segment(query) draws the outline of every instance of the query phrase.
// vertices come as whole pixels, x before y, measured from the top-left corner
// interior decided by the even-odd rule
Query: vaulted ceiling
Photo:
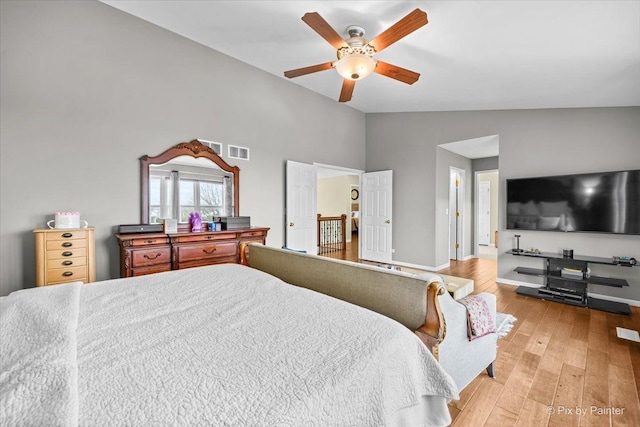
[[[634,1],[369,1],[172,1],[168,0],[118,1],[103,0],[103,2],[282,78],[284,71],[335,60],[336,50],[300,19],[307,12],[317,12],[345,39],[348,25],[359,25],[366,29],[365,37],[370,40],[417,7],[427,12],[429,23],[376,55],[375,58],[421,73],[420,79],[411,86],[374,73],[356,84],[350,106],[364,112],[442,111],[626,106],[640,106],[640,1]],[[337,101],[343,79],[332,69],[324,71],[295,78],[290,81]]]

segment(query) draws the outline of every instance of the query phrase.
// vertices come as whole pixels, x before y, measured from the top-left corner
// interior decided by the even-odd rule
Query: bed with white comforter
[[[263,272],[233,263],[88,284],[68,284],[18,291],[0,300],[0,355],[2,366],[0,377],[0,420],[2,425],[93,426],[207,425],[216,426],[326,426],[447,425],[451,422],[446,402],[457,397],[456,386],[421,342],[409,329],[379,314],[309,290],[289,285]]]

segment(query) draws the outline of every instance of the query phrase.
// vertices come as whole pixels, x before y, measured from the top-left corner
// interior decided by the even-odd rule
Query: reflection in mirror
[[[201,214],[203,221],[211,221],[214,216],[237,216],[239,211],[238,201],[239,197],[239,168],[228,164],[211,149],[196,140],[187,143],[181,143],[154,157],[145,156],[141,157],[142,177],[142,223],[162,223],[162,219],[175,218],[180,223],[188,223],[190,213],[195,211]]]
[[[161,223],[164,218],[177,218],[179,223],[188,223],[190,212],[199,212],[204,221],[212,221],[214,216],[227,216],[233,214],[233,175],[218,168],[207,159],[181,156],[163,164],[149,166],[149,223]]]

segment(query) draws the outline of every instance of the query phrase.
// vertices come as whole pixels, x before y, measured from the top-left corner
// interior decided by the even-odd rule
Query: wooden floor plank
[[[496,405],[512,413],[519,413],[525,401],[533,382],[534,377],[540,360],[540,356],[527,352],[523,352],[522,356],[514,368],[512,373],[505,384],[497,401]]]
[[[535,373],[532,385],[527,398],[528,400],[532,400],[547,406],[551,405],[554,399],[557,385],[559,380],[560,374],[541,369],[537,369]]]
[[[594,407],[599,408],[605,408],[609,407],[609,380],[608,376],[609,370],[608,355],[601,351],[588,349],[585,372],[585,377],[582,402],[581,407],[588,408]],[[611,417],[607,414],[603,415],[593,411],[588,411],[581,419],[581,426],[598,426],[609,425]]]
[[[565,355],[567,351],[567,343],[569,339],[572,327],[573,326],[562,322],[557,322],[555,330],[547,346],[546,350],[541,359],[539,367],[540,368],[560,375],[562,368]]]
[[[570,338],[567,342],[567,351],[565,354],[564,363],[570,364],[581,369],[585,369],[586,365],[588,346],[588,342]]]
[[[581,410],[584,379],[584,370],[565,363],[562,368],[555,395],[553,402],[547,410],[550,414],[549,427],[579,426],[580,422],[580,416],[577,412],[579,407]]]
[[[453,427],[481,426],[488,421],[489,416],[493,410],[498,396],[499,396],[503,386],[497,382],[487,378],[480,384],[476,393],[474,394],[475,398],[470,401],[462,412],[457,416],[455,420],[451,425]]]
[[[640,403],[635,384],[635,380],[631,369],[609,364],[609,392],[610,394],[609,409],[611,413],[611,421],[613,426],[640,426]]]
[[[484,426],[489,427],[508,427],[515,426],[518,419],[518,415],[510,412],[502,408],[495,406],[489,416]]]
[[[516,426],[519,427],[547,427],[550,415],[547,410],[548,406],[533,400],[527,399],[524,404],[517,421]]]

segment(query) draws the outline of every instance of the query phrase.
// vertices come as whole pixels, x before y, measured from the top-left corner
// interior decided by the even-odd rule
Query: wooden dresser
[[[94,228],[64,229],[34,229],[36,240],[36,285],[41,286],[80,281],[87,283],[95,281],[95,255]]]
[[[245,228],[219,231],[185,232],[172,234],[150,233],[116,234],[120,249],[120,277],[130,277],[161,272],[221,263],[240,263],[240,244],[248,242],[258,242],[264,244],[266,239],[269,228],[261,227]]]

